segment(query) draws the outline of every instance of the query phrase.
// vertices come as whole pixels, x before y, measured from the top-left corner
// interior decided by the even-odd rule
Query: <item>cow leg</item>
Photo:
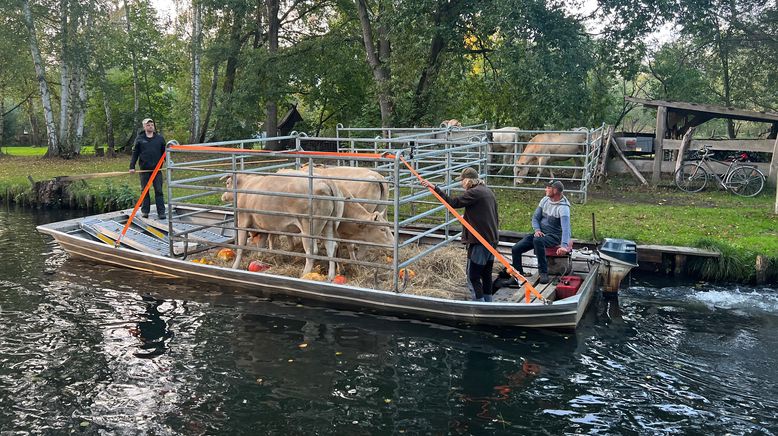
[[[331,282],[335,277],[337,271],[335,259],[337,248],[337,242],[333,240],[335,233],[334,224],[331,220],[325,224],[323,233],[326,239],[324,243],[327,255],[329,258],[329,265],[328,278]],[[352,249],[354,244],[349,244]]]
[[[243,251],[243,247],[247,241],[248,232],[244,230],[238,230],[237,233],[237,239],[236,237],[238,247],[236,255],[235,260],[232,266],[233,269],[238,269],[242,259]],[[238,213],[236,217],[236,227],[244,227],[245,225],[242,218],[242,214]]]
[[[541,177],[545,166],[548,164],[548,157],[538,157],[537,161],[538,163],[537,175],[535,179],[535,184],[539,183]],[[553,174],[549,168],[549,173],[550,173],[552,178],[553,178]]]
[[[583,166],[584,163],[582,159],[578,158],[574,158],[573,161],[575,166],[578,167]],[[573,178],[577,180],[582,175],[577,167],[574,171],[574,173]]]
[[[312,238],[303,236],[302,239],[303,250],[306,256],[315,255],[316,243]],[[306,257],[304,270],[302,274],[303,276],[313,270],[314,263],[314,259]]]

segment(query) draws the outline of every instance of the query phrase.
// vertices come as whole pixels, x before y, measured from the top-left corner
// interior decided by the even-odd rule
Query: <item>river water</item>
[[[493,434],[778,434],[778,293],[775,289],[703,284],[663,284],[636,276],[617,302],[598,298],[576,332],[459,328],[260,299],[192,281],[172,279],[71,259],[49,238],[35,232],[35,225],[74,216],[65,212],[33,212],[11,209],[0,211],[0,433],[67,434]]]

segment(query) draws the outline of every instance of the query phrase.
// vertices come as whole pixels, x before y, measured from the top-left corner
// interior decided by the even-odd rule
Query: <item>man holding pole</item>
[[[496,247],[499,240],[498,227],[499,227],[498,210],[495,196],[475,169],[469,167],[464,169],[458,179],[465,191],[462,195],[453,197],[447,195],[440,188],[425,179],[421,183],[424,187],[431,188],[453,208],[465,208],[464,218],[492,247]],[[467,245],[467,265],[466,270],[468,284],[473,300],[491,302],[493,293],[492,271],[494,260],[494,256],[467,228],[463,228],[462,239]]]
[[[154,169],[159,161],[165,153],[165,141],[164,137],[156,132],[154,119],[147,118],[142,121],[144,131],[138,135],[135,141],[129,169],[129,173],[135,173],[136,162],[139,163],[141,171],[139,172],[141,188],[142,190],[148,183]],[[166,220],[166,207],[162,190],[163,186],[163,179],[161,173],[158,173],[154,179],[153,184],[155,195],[155,201],[158,219],[162,220]],[[142,201],[141,212],[143,217],[148,218],[150,210],[150,189]]]

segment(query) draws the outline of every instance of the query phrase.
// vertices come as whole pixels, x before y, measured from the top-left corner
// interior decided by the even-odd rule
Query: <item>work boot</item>
[[[144,218],[148,218],[149,217],[149,213],[144,213],[146,212],[142,213],[142,217]]]
[[[542,284],[548,284],[550,281],[548,273],[542,272],[540,274],[539,282]]]
[[[166,215],[164,214],[158,214],[158,219],[163,221],[167,220]]]

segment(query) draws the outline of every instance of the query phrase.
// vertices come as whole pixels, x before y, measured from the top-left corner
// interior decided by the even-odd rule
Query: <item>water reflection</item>
[[[638,279],[615,300],[598,299],[575,333],[519,329],[480,329],[465,325],[454,327],[298,305],[186,280],[169,279],[68,258],[57,245],[33,232],[40,219],[28,213],[0,212],[0,222],[9,238],[0,240],[0,254],[5,261],[0,269],[0,431],[51,433],[158,434],[336,433],[341,434],[451,433],[456,434],[560,434],[775,433],[778,386],[778,316],[775,290],[672,283],[659,286]]]
[[[169,328],[158,308],[166,301],[160,299],[156,299],[149,294],[145,294],[141,296],[146,306],[146,312],[140,315],[144,320],[137,323],[135,328],[130,328],[130,334],[138,338],[141,342],[139,349],[143,351],[133,353],[135,357],[144,358],[152,358],[163,354],[168,348],[167,342],[173,338],[174,334]],[[175,308],[175,301],[172,301],[173,308]]]

